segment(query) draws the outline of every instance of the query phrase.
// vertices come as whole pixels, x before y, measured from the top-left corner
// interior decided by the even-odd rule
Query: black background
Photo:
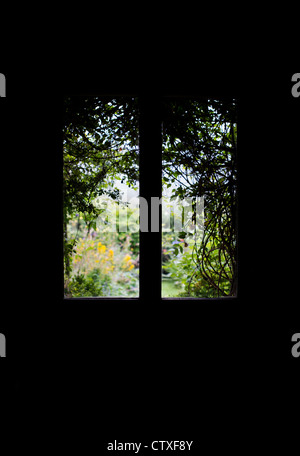
[[[286,60],[246,58],[201,60],[173,50],[173,58],[169,58],[168,47],[153,53],[135,46],[114,56],[101,54],[97,67],[80,53],[71,58],[64,47],[61,62],[54,54],[50,58],[37,54],[31,59],[10,60],[0,68],[7,78],[7,97],[0,99],[2,167],[2,293],[0,317],[0,331],[7,337],[7,358],[1,361],[2,396],[8,404],[7,421],[29,443],[38,435],[55,447],[56,437],[63,437],[58,447],[66,451],[73,444],[79,449],[89,446],[101,454],[109,441],[149,441],[162,438],[173,440],[194,440],[199,451],[208,443],[212,451],[225,447],[237,452],[242,448],[268,450],[271,441],[284,450],[296,440],[296,424],[292,415],[297,409],[299,373],[299,359],[291,356],[291,336],[300,330],[298,292],[299,275],[298,206],[299,99],[293,98],[291,76],[300,69]],[[62,254],[61,209],[62,162],[60,133],[62,110],[62,96],[66,93],[206,95],[210,96],[235,95],[239,103],[238,139],[240,192],[239,197],[240,247],[239,268],[239,294],[237,300],[226,302],[153,302],[150,297],[142,302],[115,301],[87,302],[64,302],[62,298]]]

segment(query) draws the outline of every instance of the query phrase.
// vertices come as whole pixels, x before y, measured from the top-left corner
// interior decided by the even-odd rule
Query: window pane
[[[64,289],[65,297],[96,297],[100,296],[135,297],[139,296],[139,246],[138,171],[138,107],[136,98],[65,97],[64,104],[63,146],[64,198]]]
[[[237,186],[237,138],[236,105],[235,100],[214,100],[165,99],[163,105],[163,195],[164,199],[162,215],[162,297],[214,297],[235,296],[237,287],[237,228],[236,224]]]

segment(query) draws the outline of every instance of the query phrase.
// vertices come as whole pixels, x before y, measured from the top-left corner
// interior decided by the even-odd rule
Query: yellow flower
[[[135,267],[133,266],[135,265],[131,264],[128,269],[129,270],[133,269]]]
[[[114,251],[111,249],[110,248],[108,254],[110,258],[113,258],[114,256]]]
[[[131,256],[127,254],[124,258],[123,261],[125,262],[129,262],[131,260]]]
[[[100,254],[101,254],[105,253],[106,249],[106,246],[101,244],[99,241],[97,249]]]

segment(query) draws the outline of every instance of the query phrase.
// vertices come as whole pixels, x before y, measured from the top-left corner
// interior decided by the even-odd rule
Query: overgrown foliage
[[[92,229],[88,233],[88,228],[81,215],[77,214],[76,220],[74,219],[68,224],[69,238],[76,239],[76,245],[72,257],[72,276],[65,279],[65,297],[72,297],[105,296],[130,296],[134,297],[138,296],[139,283],[138,283],[139,273],[136,250],[138,246],[138,240],[127,233],[112,233],[108,231],[99,232]]]
[[[189,246],[189,251],[184,250],[182,242],[177,240],[172,248],[172,252],[183,257],[184,266],[175,268],[174,259],[168,264],[174,276],[183,283],[185,296],[226,296],[235,294],[237,287],[237,226],[236,222],[237,202],[237,144],[236,105],[234,100],[173,99],[167,98],[162,100],[162,133],[163,185],[172,189],[173,198],[204,197],[205,203],[205,220],[200,243],[195,220],[195,215],[192,210],[189,222],[180,236]],[[95,221],[101,214],[103,210],[93,203],[97,196],[107,195],[117,201],[120,196],[118,190],[112,186],[115,178],[122,179],[134,187],[138,179],[138,132],[139,116],[137,99],[127,97],[115,99],[111,97],[70,97],[65,99],[65,113],[63,134],[64,152],[64,253],[66,277],[70,278],[77,241],[68,237],[67,227],[76,214],[81,214],[87,227],[87,235],[95,226]]]
[[[112,187],[115,176],[125,175],[129,185],[134,185],[138,177],[138,171],[137,146],[138,142],[137,127],[138,118],[136,101],[132,99],[100,99],[96,97],[67,97],[65,101],[65,113],[63,131],[63,153],[64,167],[63,171],[64,185],[64,264],[65,272],[68,278],[72,269],[71,262],[76,242],[73,238],[70,242],[67,230],[69,221],[74,217],[76,213],[81,213],[89,229],[96,228],[96,219],[103,210],[98,208],[93,202],[96,197],[105,194],[116,200],[119,198],[119,190]]]
[[[166,102],[164,111],[163,156],[164,183],[168,186],[175,181],[177,185],[172,194],[180,198],[195,197],[205,197],[205,216],[204,233],[200,244],[194,243],[191,260],[192,269],[188,271],[190,275],[187,294],[198,294],[194,284],[200,283],[199,289],[209,289],[209,294],[215,296],[235,295],[237,286],[237,227],[236,223],[237,203],[237,140],[236,107],[234,100],[211,100],[205,101],[175,100]],[[194,237],[194,233],[187,231],[180,236],[190,236]]]

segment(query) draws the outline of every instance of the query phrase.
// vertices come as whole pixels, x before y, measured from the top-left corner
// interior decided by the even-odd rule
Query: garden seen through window
[[[76,96],[65,98],[63,134],[64,210],[64,298],[103,297],[137,298],[140,294],[140,268],[143,262],[152,260],[143,256],[141,236],[147,236],[151,243],[150,231],[158,231],[161,236],[161,297],[183,297],[206,298],[236,296],[237,290],[237,128],[235,100],[196,99],[161,97],[157,111],[161,133],[160,165],[162,169],[161,180],[161,194],[146,199],[141,194],[140,167],[145,156],[141,152],[140,135],[144,126],[140,121],[142,107],[137,97],[93,97]],[[158,164],[153,157],[153,169]],[[148,285],[151,290],[151,272]]]

